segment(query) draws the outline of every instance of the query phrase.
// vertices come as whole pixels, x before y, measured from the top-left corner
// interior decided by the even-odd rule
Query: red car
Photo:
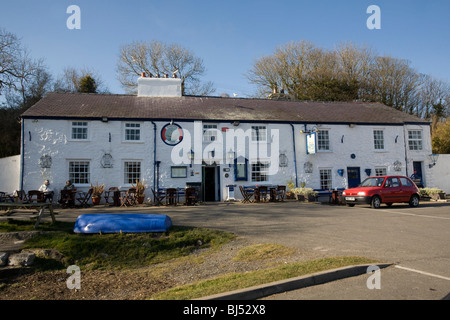
[[[344,201],[347,205],[352,207],[356,204],[370,204],[374,208],[379,208],[383,202],[388,206],[390,206],[394,203],[409,203],[411,207],[416,207],[419,205],[420,195],[418,188],[408,177],[402,176],[375,176],[373,177],[369,177],[362,182],[358,187],[344,190],[342,195]]]

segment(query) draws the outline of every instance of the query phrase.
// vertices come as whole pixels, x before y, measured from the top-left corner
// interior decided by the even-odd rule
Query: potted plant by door
[[[142,204],[143,203],[145,198],[145,193],[144,195],[145,187],[144,182],[145,181],[141,182],[138,180],[136,180],[136,185],[132,187],[136,188],[136,197],[138,204]]]
[[[101,185],[96,184],[96,186],[92,185],[92,183],[91,182],[92,194],[92,201],[94,205],[98,205],[100,202],[102,193],[103,193],[105,187],[103,184]]]

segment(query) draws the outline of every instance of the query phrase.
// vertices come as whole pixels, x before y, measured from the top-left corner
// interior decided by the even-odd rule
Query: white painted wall
[[[4,192],[8,194],[12,194],[12,193],[20,188],[20,163],[21,159],[20,155],[15,155],[17,156],[13,156],[2,158],[0,158],[0,191]]]
[[[437,161],[435,166],[430,169],[433,180],[433,184],[429,185],[429,187],[434,187],[442,189],[446,194],[450,194],[450,154],[440,154]]]
[[[128,160],[140,161],[142,176],[148,186],[146,196],[152,198],[153,176],[154,132],[151,121],[141,121],[141,142],[124,142],[124,121],[89,121],[87,141],[71,141],[71,121],[67,120],[24,119],[24,190],[38,189],[45,179],[49,179],[58,194],[68,179],[69,160],[90,160],[91,182],[103,184],[107,187],[130,187],[124,181],[124,162]],[[357,125],[351,129],[348,125],[320,125],[319,129],[329,129],[331,150],[310,155],[306,155],[306,135],[299,132],[305,127],[297,124],[293,126],[295,132],[298,186],[304,181],[307,187],[320,188],[320,168],[328,168],[332,170],[332,188],[347,188],[347,167],[360,167],[362,181],[367,176],[364,169],[371,169],[371,175],[375,175],[375,167],[385,167],[388,174],[412,175],[412,161],[423,161],[424,178],[426,185],[434,185],[434,178],[428,166],[427,155],[432,153],[428,126],[420,126],[423,131],[423,151],[407,151],[407,131],[410,127],[418,130],[418,126],[389,126]],[[184,129],[184,141],[175,147],[165,144],[161,138],[161,128],[168,123],[157,121],[156,145],[157,161],[161,161],[159,179],[159,187],[184,187],[187,182],[202,182],[202,156],[212,147],[210,143],[194,143],[196,139],[201,141],[202,122],[197,128],[193,121],[177,123]],[[234,166],[229,167],[228,163],[219,164],[221,200],[226,199],[226,184],[245,185],[266,184],[287,185],[291,178],[295,181],[294,158],[292,139],[292,127],[288,124],[267,124],[268,139],[266,143],[260,143],[259,148],[267,147],[268,153],[265,158],[270,158],[272,148],[287,155],[288,167],[277,167],[277,172],[265,183],[251,182],[250,164],[248,170],[248,181],[234,181]],[[181,165],[187,166],[188,178],[171,178],[171,166],[180,164],[173,161],[178,158],[182,159]],[[241,129],[248,132],[252,125],[265,125],[256,123],[242,123],[235,127],[229,122],[217,123],[219,132],[225,137],[224,126],[232,130]],[[374,150],[373,129],[380,129],[384,131],[385,150],[381,151]],[[102,168],[101,163],[102,157],[106,152],[113,156],[113,168]],[[42,155],[52,156],[52,168],[41,168],[38,161]],[[194,163],[191,168],[187,154],[192,148],[195,153]],[[305,162],[311,162],[313,166],[313,173],[305,173],[304,166]],[[401,161],[401,171],[394,171],[394,161]],[[229,149],[224,141],[222,152],[225,160]],[[249,165],[255,158],[255,154],[248,155]],[[90,185],[78,185],[79,189],[87,190]],[[344,176],[339,176],[337,169],[344,169]],[[236,199],[241,198],[238,187],[235,192]],[[215,146],[217,156],[221,155],[219,147]],[[308,124],[308,129],[314,127]],[[351,154],[356,155],[353,160]],[[277,146],[277,135],[279,142]]]

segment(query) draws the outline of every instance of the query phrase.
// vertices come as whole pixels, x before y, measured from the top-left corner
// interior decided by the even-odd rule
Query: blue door
[[[348,188],[352,188],[356,187],[361,183],[360,174],[360,167],[347,167],[347,168]]]
[[[411,174],[411,179],[415,182],[418,187],[423,188],[424,184],[423,186],[422,166],[422,162],[414,161],[413,162],[413,169],[414,171],[412,175]]]

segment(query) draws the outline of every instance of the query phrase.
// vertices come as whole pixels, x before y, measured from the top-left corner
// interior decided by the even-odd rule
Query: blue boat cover
[[[172,227],[172,222],[169,216],[165,215],[146,214],[126,213],[121,213],[119,214],[87,214],[81,215],[77,218],[74,229],[74,233],[118,233],[120,232],[127,233],[164,232],[168,230]]]

